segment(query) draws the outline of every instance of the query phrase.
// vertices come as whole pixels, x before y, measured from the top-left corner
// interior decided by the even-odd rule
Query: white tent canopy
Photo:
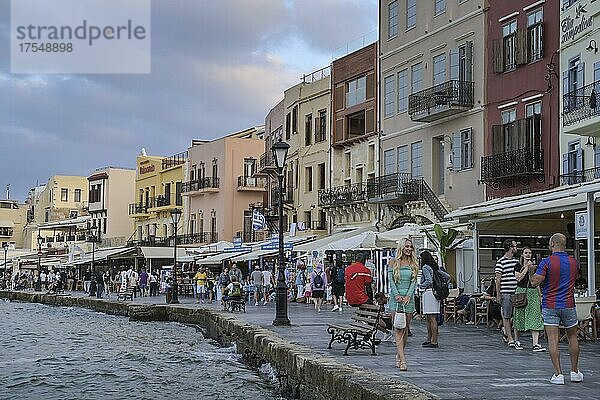
[[[379,247],[392,248],[396,248],[399,241],[405,238],[416,236],[422,236],[421,231],[422,227],[416,224],[405,224],[404,226],[381,233],[377,234],[377,238],[376,242]]]
[[[273,250],[257,250],[239,255],[232,258],[231,261],[234,262],[242,261],[253,260],[260,258],[262,256],[273,255],[278,253],[277,249]]]
[[[235,256],[240,253],[222,253],[211,256],[209,256],[205,258],[196,259],[195,263],[198,265],[216,265],[221,264],[222,261],[227,260]]]
[[[294,248],[295,251],[304,252],[310,252],[321,249],[329,244],[337,241],[343,239],[355,236],[359,234],[364,232],[371,231],[371,227],[358,228],[354,227],[351,227],[344,230],[322,238],[306,243],[299,245]]]
[[[172,259],[174,255],[174,251],[173,247],[140,247],[140,248],[145,259],[167,259],[171,258]],[[177,258],[186,256],[186,249],[178,246],[177,251]]]

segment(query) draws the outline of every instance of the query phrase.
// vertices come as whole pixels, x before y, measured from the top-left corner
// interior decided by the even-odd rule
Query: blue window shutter
[[[568,112],[570,108],[569,105],[569,99],[567,95],[569,92],[569,78],[568,71],[564,71],[563,74],[563,112]]]
[[[568,174],[572,171],[569,170],[569,157],[568,153],[563,153],[562,156],[562,161],[563,167],[562,165],[563,173],[564,174]]]
[[[472,78],[473,60],[473,41],[469,41],[465,43],[465,66],[464,77],[464,81],[470,82],[474,79]]]
[[[577,150],[576,157],[576,170],[580,172],[583,171],[583,150],[580,145]]]
[[[450,49],[450,80],[459,80],[460,78],[459,52],[459,48],[452,48],[454,49]]]
[[[585,64],[584,62],[580,62],[577,67],[577,87],[578,89],[583,87],[584,85],[585,87]]]
[[[461,142],[461,137],[460,132],[456,132],[452,134],[452,170],[458,171],[462,169],[462,165]]]

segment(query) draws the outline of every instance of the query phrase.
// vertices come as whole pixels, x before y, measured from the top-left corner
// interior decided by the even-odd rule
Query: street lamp
[[[2,246],[2,247],[4,251],[4,277],[7,290],[10,284],[10,280],[8,276],[7,260],[8,244],[9,243],[4,242]]]
[[[171,294],[171,299],[169,304],[179,304],[178,297],[178,286],[176,266],[177,260],[177,227],[182,215],[182,209],[176,208],[171,211],[171,216],[174,227],[174,241],[173,270],[173,282]]]
[[[96,225],[96,221],[94,220],[92,225],[89,229],[91,230],[88,233],[88,242],[92,242],[92,256],[91,265],[90,269],[92,274],[96,275],[95,266],[95,244],[98,239],[99,233],[99,226]],[[89,296],[92,296],[91,292]],[[97,291],[97,287],[96,285],[96,289]]]
[[[39,232],[38,231],[37,241],[38,247],[38,251],[37,256],[38,254],[37,274],[37,278],[35,286],[36,286],[36,290],[41,290],[41,282],[40,278],[41,270],[41,261],[42,253],[41,246],[44,239],[41,236]]]
[[[276,291],[276,314],[272,325],[284,325],[289,326],[290,324],[287,313],[287,292],[288,288],[285,281],[284,267],[284,261],[283,221],[283,170],[286,163],[287,154],[290,147],[288,143],[284,142],[280,140],[272,145],[272,150],[277,170],[279,190],[278,207],[279,225],[278,277]]]

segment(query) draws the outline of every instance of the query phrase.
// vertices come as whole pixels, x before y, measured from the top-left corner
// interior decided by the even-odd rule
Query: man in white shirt
[[[264,268],[266,269],[262,272],[263,274],[263,279],[264,301],[264,305],[268,304],[269,298],[269,294],[273,286],[273,276],[271,272],[268,268]]]

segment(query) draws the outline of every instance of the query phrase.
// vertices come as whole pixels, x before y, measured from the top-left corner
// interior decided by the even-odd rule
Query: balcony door
[[[433,170],[433,184],[437,195],[443,195],[445,192],[445,160],[446,154],[444,138],[440,137],[441,138],[434,138],[433,143]]]
[[[244,180],[245,186],[249,186],[252,187],[256,186],[255,181],[256,179],[253,177],[256,171],[256,167],[255,166],[256,164],[255,159],[251,158],[247,159],[244,159]]]

